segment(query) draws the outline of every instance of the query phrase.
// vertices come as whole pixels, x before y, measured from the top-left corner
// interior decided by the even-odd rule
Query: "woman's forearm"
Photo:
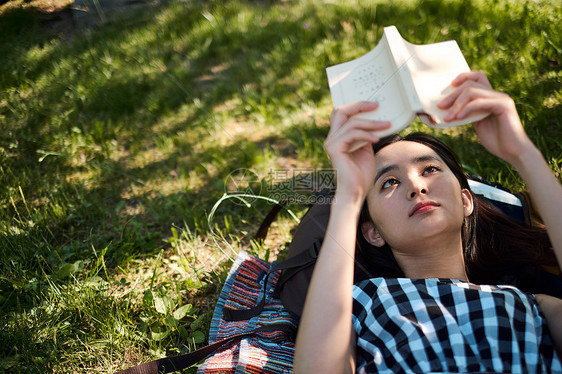
[[[516,168],[525,183],[533,201],[545,225],[559,264],[562,268],[562,186],[550,169],[544,158],[538,149],[533,145],[528,147],[512,165]]]
[[[562,300],[553,296],[542,294],[537,294],[536,298],[547,321],[552,340],[559,357],[562,357]]]
[[[355,243],[355,236],[360,205],[355,202],[338,201],[338,196],[336,195],[326,233],[309,288],[303,314],[299,326],[294,364],[294,373],[335,373],[354,372],[354,358],[349,344],[353,341],[352,322],[352,291]]]

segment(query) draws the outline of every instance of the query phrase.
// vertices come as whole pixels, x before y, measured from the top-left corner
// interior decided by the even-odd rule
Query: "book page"
[[[359,101],[376,101],[379,105],[375,111],[359,114],[358,117],[384,121],[389,121],[393,124],[390,129],[376,133],[381,136],[396,132],[407,126],[411,122],[415,115],[411,110],[407,101],[402,94],[400,77],[385,40],[381,41],[375,48],[366,54],[354,60],[327,68],[326,70],[333,102],[335,108],[347,104]]]
[[[430,126],[440,128],[456,126],[476,121],[485,117],[484,114],[474,116],[461,121],[445,123],[443,119],[447,112],[437,108],[437,104],[453,90],[451,83],[456,76],[461,73],[471,71],[455,40],[426,45],[416,45],[406,42],[404,42],[410,56],[407,62],[414,84],[416,91],[423,108],[423,112],[431,117],[431,118],[418,114],[424,123]]]
[[[412,112],[417,113],[423,111],[421,102],[418,97],[408,63],[413,56],[411,52],[407,47],[408,42],[405,41],[400,34],[395,26],[389,26],[384,28],[384,35],[393,60],[396,66],[397,71],[400,76],[400,81],[402,90],[402,94],[406,99]]]

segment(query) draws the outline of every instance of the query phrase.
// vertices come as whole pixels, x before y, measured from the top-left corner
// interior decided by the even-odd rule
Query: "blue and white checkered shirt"
[[[353,288],[353,323],[357,336],[357,373],[419,373],[440,372],[455,373],[478,372],[541,373],[562,373],[561,362],[556,355],[545,320],[539,309],[534,297],[510,286],[484,286],[448,279],[373,278],[356,284]]]

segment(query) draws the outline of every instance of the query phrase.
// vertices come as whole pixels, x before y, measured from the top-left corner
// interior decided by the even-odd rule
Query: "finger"
[[[377,102],[361,101],[337,107],[332,113],[330,120],[332,126],[338,127],[342,125],[351,117],[355,115],[360,113],[369,112],[375,110],[378,106]]]
[[[454,90],[453,92],[440,101],[437,105],[438,108],[441,109],[445,110],[451,107],[454,103],[457,98],[460,94],[460,90]]]
[[[340,134],[334,134],[334,136],[329,136],[324,143],[324,148],[330,153],[334,152],[339,153],[343,152],[347,153],[351,152],[358,148],[353,146],[359,143],[368,144],[377,142],[381,139],[377,134],[377,132],[369,129],[354,129]]]
[[[479,98],[470,102],[463,107],[451,120],[461,120],[472,115],[480,114],[485,113],[491,114],[495,112],[494,108],[497,108],[497,100],[491,100],[483,98]]]
[[[451,107],[457,101],[459,96],[463,94],[463,92],[471,87],[479,88],[490,91],[494,91],[490,87],[484,84],[478,82],[474,80],[464,80],[462,84],[458,86],[447,96],[438,103],[437,107],[445,110]]]
[[[358,114],[375,110],[378,106],[377,103],[371,102],[358,102],[339,107],[334,110],[330,119],[330,124],[332,128],[339,128],[343,126],[349,119]]]
[[[510,99],[508,95],[502,95],[504,94],[490,97],[480,97],[472,100],[466,103],[457,113],[455,117],[457,119],[462,119],[468,117],[473,114],[485,112],[499,116],[505,112]]]
[[[445,115],[444,120],[447,121],[451,121],[459,118],[459,112],[470,102],[479,98],[492,98],[500,93],[478,86],[474,86],[469,82],[464,83],[467,86],[455,93],[455,98],[453,103],[449,107],[448,113]]]
[[[358,129],[354,129],[354,130],[346,133],[336,142],[334,143],[334,147],[336,151],[348,153],[352,152],[357,150],[357,144],[370,144],[378,142],[380,138],[375,132],[366,130]]]
[[[465,82],[471,80],[483,85],[489,88],[492,88],[490,83],[486,75],[483,71],[479,70],[480,71],[475,71],[465,72],[458,75],[451,83],[452,87],[457,87],[461,85]]]
[[[368,144],[377,142],[381,139],[375,132],[386,129],[390,126],[390,123],[377,123],[376,126],[372,126],[367,128],[351,128],[339,133],[335,133],[327,138],[324,144],[325,149],[327,150],[329,154],[334,152],[338,153],[342,152],[346,153],[351,152],[357,149],[357,143]]]
[[[348,119],[345,124],[337,128],[333,129],[333,132],[336,133],[348,131],[352,129],[361,129],[373,131],[378,131],[386,129],[390,126],[390,122],[386,121],[381,121],[363,118],[361,117],[355,116]]]
[[[332,134],[329,134],[329,137],[340,141],[346,139],[348,135],[346,134],[354,134],[358,131],[366,132],[375,134],[383,130],[387,130],[391,126],[390,122],[375,121],[369,120],[364,120],[356,118],[352,118],[346,124],[339,129],[335,130]]]
[[[513,102],[508,95],[494,91],[493,90],[491,95],[489,91],[484,91],[484,95],[481,95],[477,92],[470,96],[469,95],[459,100],[467,100],[462,105],[450,112],[445,117],[445,121],[460,120],[473,115],[490,114],[500,116],[508,111],[510,105],[515,109]]]
[[[352,103],[341,106],[336,109],[340,111],[350,117],[362,112],[373,111],[378,107],[378,103],[371,101],[360,101],[358,102]]]

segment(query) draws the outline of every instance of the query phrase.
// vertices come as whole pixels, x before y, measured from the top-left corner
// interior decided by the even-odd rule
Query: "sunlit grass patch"
[[[205,341],[211,311],[230,264],[227,258],[242,248],[271,260],[282,255],[296,222],[286,210],[273,225],[265,244],[252,240],[256,229],[273,204],[257,199],[249,207],[227,200],[215,211],[213,230],[207,221],[214,204],[229,190],[228,178],[238,171],[251,171],[256,178],[253,191],[267,198],[290,192],[293,197],[305,193],[291,190],[294,175],[304,176],[312,170],[329,171],[330,165],[323,148],[332,107],[324,67],[360,56],[375,46],[385,25],[395,24],[407,41],[422,43],[456,39],[472,68],[485,70],[495,87],[512,95],[527,129],[558,176],[562,165],[560,92],[562,37],[558,26],[562,13],[559,2],[454,0],[354,1],[167,1],[129,16],[125,15],[88,30],[74,30],[69,36],[47,28],[37,10],[55,3],[11,1],[0,9],[0,206],[0,354],[0,372],[109,372],[168,354],[188,351]],[[455,148],[467,170],[517,190],[524,187],[515,171],[479,147],[470,125],[438,132],[417,123],[405,131],[419,130],[434,133]],[[299,217],[305,208],[295,203],[287,207]]]

